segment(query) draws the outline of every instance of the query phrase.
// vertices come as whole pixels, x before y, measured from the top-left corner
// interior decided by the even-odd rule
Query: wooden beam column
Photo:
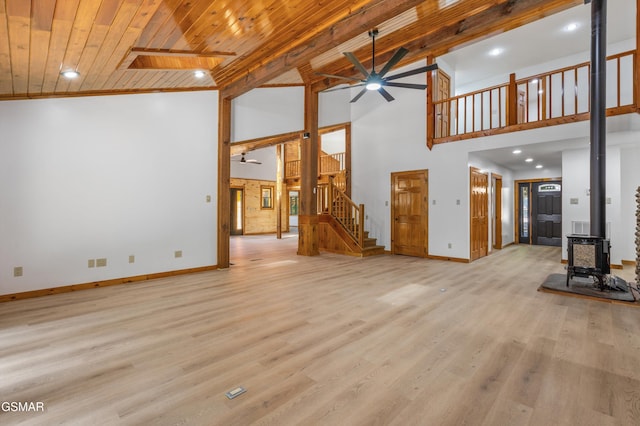
[[[301,142],[301,184],[300,195],[299,228],[298,255],[311,256],[319,254],[319,239],[318,230],[319,218],[317,212],[318,153],[318,92],[312,90],[311,85],[305,85],[305,132]]]
[[[282,200],[283,178],[283,165],[282,144],[278,144],[276,147],[276,160],[277,164],[276,173],[276,214],[277,218],[276,235],[277,239],[282,239]]]
[[[224,95],[223,91],[219,91],[218,118],[218,208],[217,212],[218,216],[217,255],[218,259],[217,262],[218,268],[228,268],[229,264],[230,220],[230,149],[231,127],[231,98]]]
[[[427,111],[426,122],[427,146],[429,150],[432,150],[434,144],[435,134],[435,125],[436,121],[434,99],[434,84],[437,84],[432,71],[428,71],[425,76],[427,86],[426,93],[426,105]],[[430,55],[427,58],[427,65],[430,65],[434,63],[434,57]]]

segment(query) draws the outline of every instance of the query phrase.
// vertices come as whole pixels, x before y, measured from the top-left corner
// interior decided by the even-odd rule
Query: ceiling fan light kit
[[[394,82],[394,80],[438,69],[437,64],[433,64],[386,77],[385,76],[394,66],[400,62],[409,51],[403,47],[399,48],[387,63],[383,67],[378,73],[375,69],[375,39],[378,34],[378,29],[372,29],[368,33],[372,40],[372,68],[370,73],[355,56],[352,52],[343,52],[344,55],[365,78],[361,79],[350,77],[329,74],[317,73],[319,75],[327,77],[358,82],[357,84],[324,91],[327,92],[364,86],[362,90],[349,102],[353,103],[360,99],[367,91],[378,91],[389,103],[395,99],[384,87],[394,87],[424,90],[428,86],[425,84],[421,84]]]

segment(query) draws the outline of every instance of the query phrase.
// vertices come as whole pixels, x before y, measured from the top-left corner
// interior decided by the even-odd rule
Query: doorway
[[[391,238],[392,254],[422,257],[426,257],[428,253],[428,170],[413,171],[392,173],[391,178],[392,191],[391,198],[392,202],[391,209],[392,222],[391,227]]]
[[[492,220],[492,235],[493,249],[502,249],[502,175],[492,174]]]
[[[244,188],[230,188],[230,235],[243,235],[244,231],[244,210],[243,206],[244,202]]]
[[[470,228],[470,260],[472,261],[488,255],[488,175],[481,172],[478,168],[470,167],[470,215],[471,219]]]
[[[437,138],[449,136],[450,132],[449,121],[449,115],[450,103],[438,104],[436,108],[436,113],[435,136]],[[436,76],[436,89],[434,95],[434,100],[438,101],[442,100],[449,99],[451,91],[450,85],[450,76],[440,69],[438,69]]]
[[[562,246],[562,189],[560,180],[544,181],[537,181],[518,181],[517,185],[518,189],[516,200],[516,212],[518,216],[517,223],[518,228],[516,233],[518,243],[537,245]]]

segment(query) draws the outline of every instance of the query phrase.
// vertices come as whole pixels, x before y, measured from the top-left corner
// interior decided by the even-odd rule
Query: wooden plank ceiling
[[[317,76],[316,72],[352,76],[360,75],[341,53],[350,50],[369,68],[371,60],[369,29],[378,28],[376,63],[384,63],[401,45],[411,51],[398,66],[430,56],[441,55],[462,44],[501,31],[505,31],[582,3],[581,0],[226,0],[0,0],[0,99],[159,91],[221,89],[227,96],[234,97],[258,86],[312,84],[318,90],[333,86],[339,82]],[[65,70],[77,70],[80,76],[70,81],[60,75]],[[201,79],[194,75],[195,69],[205,71]]]

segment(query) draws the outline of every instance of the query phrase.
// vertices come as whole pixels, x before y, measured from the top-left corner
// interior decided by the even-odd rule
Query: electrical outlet
[[[209,203],[211,202],[211,195],[207,195],[206,198],[206,202]]]
[[[432,201],[432,205],[436,205],[436,201],[434,198]]]
[[[456,205],[460,205],[461,203],[460,199],[457,199],[456,201]]]
[[[174,252],[174,257],[177,258],[181,258],[182,256],[182,250],[178,250]]]
[[[135,263],[135,256],[133,255],[129,255],[129,259],[128,261],[130,264]]]
[[[95,259],[89,259],[88,262],[88,268],[94,268],[95,266]]]
[[[452,249],[452,243],[448,243],[448,249]]]
[[[96,259],[96,267],[106,267],[107,265],[107,259],[105,258],[98,258],[100,259]]]
[[[22,277],[23,275],[23,267],[19,266],[21,267],[14,267],[14,277]]]

